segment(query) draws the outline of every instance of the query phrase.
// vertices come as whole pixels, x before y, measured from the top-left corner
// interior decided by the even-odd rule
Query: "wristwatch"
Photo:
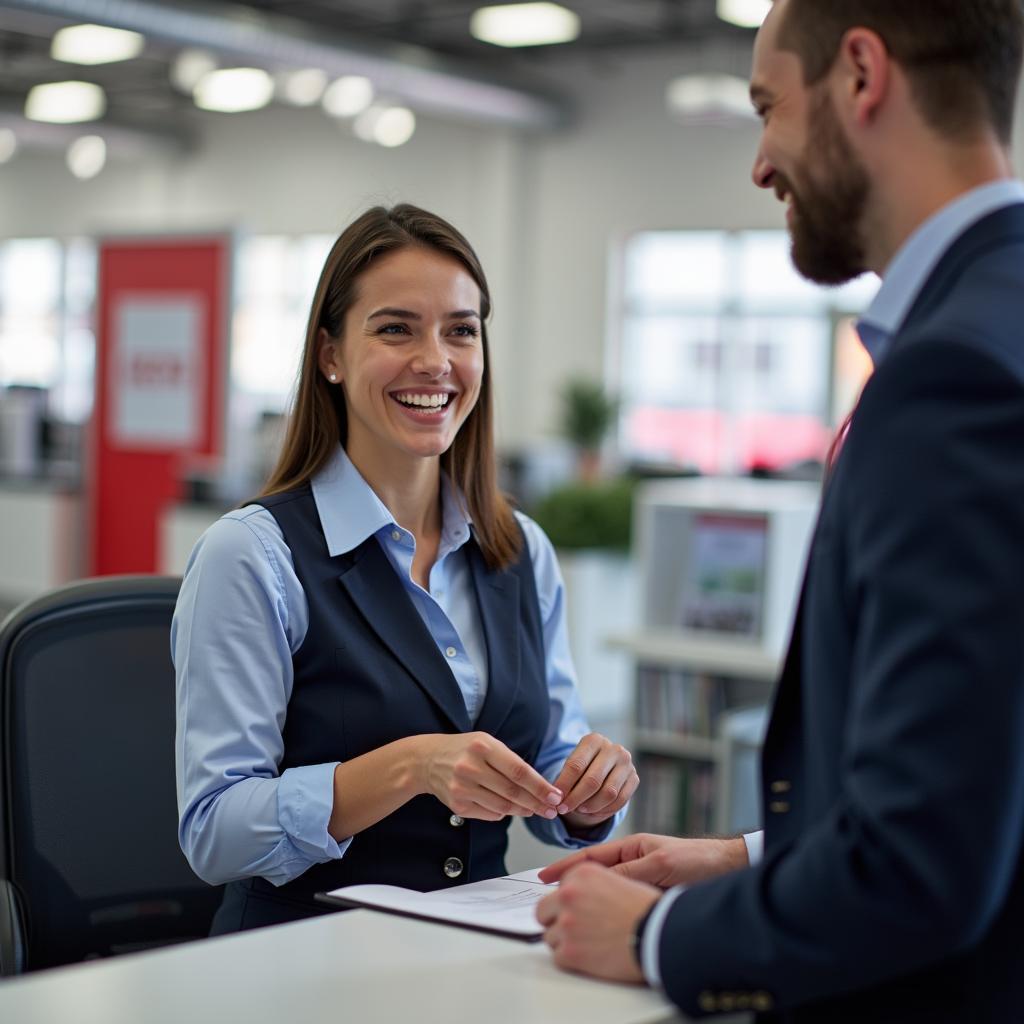
[[[633,931],[631,938],[631,949],[636,962],[643,972],[643,960],[642,945],[644,932],[655,908],[659,904],[656,900],[638,921]]]

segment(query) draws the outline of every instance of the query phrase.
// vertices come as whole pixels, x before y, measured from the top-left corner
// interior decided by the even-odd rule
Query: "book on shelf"
[[[713,765],[709,763],[652,755],[642,755],[640,769],[642,784],[637,794],[637,823],[640,830],[673,835],[705,835],[713,830],[715,795]]]
[[[638,670],[637,689],[637,726],[645,730],[692,735],[710,738],[714,736],[718,716],[726,707],[727,688],[724,680],[708,674],[684,669],[643,666]]]

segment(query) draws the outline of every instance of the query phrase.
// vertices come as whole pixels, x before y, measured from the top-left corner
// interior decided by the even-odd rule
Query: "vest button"
[[[450,857],[445,860],[443,867],[444,873],[448,878],[458,878],[462,873],[464,869],[463,861],[456,857]]]
[[[465,822],[464,818],[456,814],[452,814],[449,820],[451,826],[455,827],[459,827],[463,826]]]

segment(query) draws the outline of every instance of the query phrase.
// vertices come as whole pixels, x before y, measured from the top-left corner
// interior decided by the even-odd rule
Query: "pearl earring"
[[[337,376],[334,372],[329,375],[329,380],[333,383],[337,381]]]

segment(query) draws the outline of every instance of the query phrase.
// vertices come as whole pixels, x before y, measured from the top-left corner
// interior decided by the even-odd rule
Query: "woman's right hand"
[[[415,737],[419,755],[420,790],[433,795],[460,817],[497,821],[509,815],[528,816],[536,814],[549,819],[556,817],[563,794],[504,744],[488,733],[476,732],[465,734],[432,734]]]

